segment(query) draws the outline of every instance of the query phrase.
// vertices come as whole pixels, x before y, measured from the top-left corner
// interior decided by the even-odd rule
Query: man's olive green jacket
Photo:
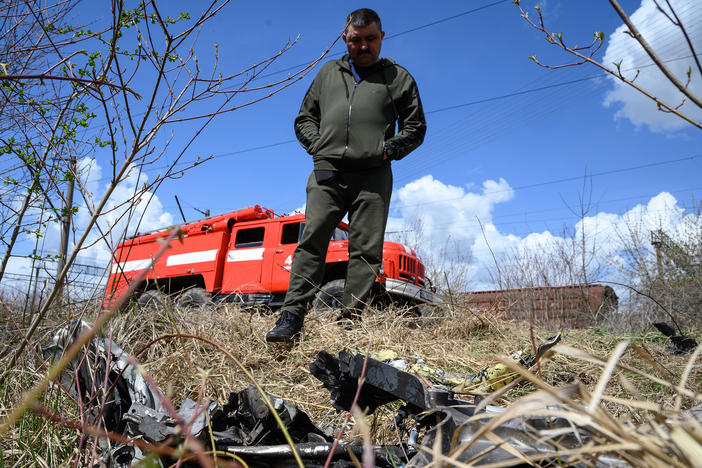
[[[313,157],[315,170],[360,170],[382,166],[384,153],[388,152],[392,159],[401,159],[422,143],[426,130],[425,118],[416,83],[408,71],[390,59],[380,59],[360,82],[356,83],[352,73],[347,55],[338,60],[327,62],[318,73],[306,94],[295,122],[296,135],[301,144]],[[395,135],[395,121],[400,131]]]

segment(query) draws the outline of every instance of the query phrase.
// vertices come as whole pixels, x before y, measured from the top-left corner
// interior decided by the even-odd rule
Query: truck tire
[[[163,309],[165,307],[161,293],[159,291],[152,289],[143,292],[137,299],[137,304],[139,308],[148,309],[155,309],[159,308]]]
[[[314,310],[339,309],[342,307],[342,302],[345,284],[345,279],[336,279],[328,282],[322,286],[316,294],[311,306]]]
[[[177,306],[184,309],[198,309],[210,303],[211,303],[211,296],[204,288],[194,287],[196,288],[191,288],[183,292],[178,299]]]

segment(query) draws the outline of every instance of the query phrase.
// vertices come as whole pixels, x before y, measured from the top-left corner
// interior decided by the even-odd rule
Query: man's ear
[[[341,37],[342,37],[343,42],[346,43],[347,34],[345,33],[343,33]]]
[[[381,31],[381,40],[384,39],[385,33],[385,31]]]

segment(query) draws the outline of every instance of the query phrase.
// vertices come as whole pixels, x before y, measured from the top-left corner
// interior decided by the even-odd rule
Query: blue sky
[[[288,41],[300,36],[296,45],[270,66],[269,71],[289,70],[268,79],[279,79],[296,67],[314,60],[337,37],[350,10],[368,6],[379,12],[387,35],[380,55],[393,58],[410,71],[418,83],[429,126],[424,145],[394,166],[395,188],[388,232],[397,238],[410,239],[419,218],[428,258],[447,240],[456,240],[472,257],[470,271],[475,284],[488,288],[490,280],[479,271],[486,265],[485,238],[496,251],[507,251],[541,238],[552,238],[576,231],[582,205],[592,219],[608,219],[608,230],[632,210],[643,209],[655,225],[656,212],[672,210],[683,216],[702,190],[702,131],[656,110],[655,105],[617,86],[591,64],[548,71],[526,58],[536,54],[542,62],[555,65],[572,62],[573,58],[545,42],[541,34],[528,25],[510,1],[481,0],[429,2],[412,0],[403,2],[231,2],[200,35],[197,48],[204,69],[217,42],[220,71],[232,74],[277,52]],[[303,207],[306,179],[313,166],[311,159],[294,140],[293,119],[315,72],[268,100],[221,117],[210,125],[183,156],[184,161],[210,156],[214,159],[189,171],[183,178],[162,183],[143,226],[148,229],[181,220],[173,195],[179,195],[187,219],[202,217],[194,208],[220,213],[259,203],[282,214]],[[595,31],[604,31],[607,41],[597,57],[612,61],[623,60],[623,68],[642,68],[638,81],[677,103],[679,98],[652,69],[634,41],[616,31],[623,24],[605,0],[587,2],[539,0],[547,24],[553,31],[563,31],[567,44],[589,44]],[[622,6],[638,20],[641,28],[666,61],[689,55],[681,35],[651,11],[651,0],[621,0]],[[702,48],[702,15],[691,0],[672,2],[687,21],[699,53]],[[155,142],[165,144],[174,131],[173,148],[194,130],[190,124],[179,124],[160,134]],[[96,193],[104,189],[98,176],[105,167],[98,154],[91,177]],[[173,11],[188,11],[191,2],[170,2]],[[691,58],[669,62],[678,71],[685,69]],[[690,87],[702,94],[702,79],[696,74]],[[339,41],[329,54],[336,59],[345,48]],[[161,170],[159,164],[145,172],[151,179]],[[534,14],[535,1],[524,1],[523,7]],[[701,112],[684,105],[699,121]],[[93,257],[102,261],[106,253],[104,249]]]

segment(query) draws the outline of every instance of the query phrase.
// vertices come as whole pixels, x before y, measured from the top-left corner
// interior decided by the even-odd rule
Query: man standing
[[[390,59],[378,59],[384,34],[379,16],[373,10],[362,8],[348,15],[343,38],[349,53],[338,60],[326,63],[318,73],[306,94],[295,122],[296,137],[307,152],[313,156],[314,170],[308,179],[305,227],[299,244],[293,256],[289,288],[277,324],[266,335],[266,341],[291,341],[301,330],[308,305],[318,290],[323,277],[326,254],[331,235],[347,212],[349,219],[349,258],[343,301],[343,314],[347,316],[360,312],[382,265],[382,250],[392,188],[391,161],[403,158],[422,143],[426,130],[424,114],[416,83],[407,71]],[[395,134],[396,121],[399,132]]]

